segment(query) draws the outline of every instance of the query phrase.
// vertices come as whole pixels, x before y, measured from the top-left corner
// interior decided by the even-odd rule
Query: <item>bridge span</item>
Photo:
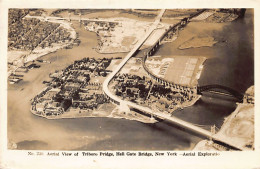
[[[214,84],[212,85],[198,86],[197,88],[197,92],[198,94],[202,94],[202,92],[207,91],[205,92],[210,92],[218,94],[223,95],[229,96],[237,98],[239,102],[243,102],[243,100],[244,94],[241,93],[233,89],[226,86],[218,85],[219,84]]]
[[[138,42],[122,61],[116,68],[113,72],[108,75],[103,84],[103,91],[106,96],[114,103],[118,105],[126,105],[132,108],[139,110],[152,116],[162,120],[166,120],[176,125],[189,130],[193,132],[216,141],[223,143],[235,149],[239,150],[243,150],[243,148],[237,146],[228,140],[224,138],[220,138],[220,137],[213,134],[211,132],[196,126],[188,122],[182,120],[176,117],[164,114],[151,110],[150,108],[141,106],[132,102],[123,100],[117,96],[112,93],[109,89],[108,86],[110,82],[113,78],[122,68],[131,57],[135,55],[135,54],[148,38],[156,27],[157,27],[159,23],[161,18],[165,11],[165,9],[163,9],[157,17],[155,21],[148,31]],[[158,44],[160,43],[160,39],[155,44],[156,48],[158,48]],[[154,52],[153,47],[151,51],[150,55]],[[179,23],[176,25],[183,24],[183,20],[182,23]],[[167,29],[166,32],[168,31]]]

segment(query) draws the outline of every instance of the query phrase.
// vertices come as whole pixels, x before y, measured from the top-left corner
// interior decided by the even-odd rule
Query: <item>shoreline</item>
[[[147,120],[137,119],[139,118],[135,119],[130,117],[128,117],[128,115],[123,116],[113,115],[112,114],[114,110],[112,110],[112,112],[108,115],[96,115],[98,116],[93,115],[89,115],[73,116],[49,116],[51,117],[41,115],[36,113],[36,111],[35,111],[31,109],[30,108],[30,112],[34,115],[38,116],[39,117],[45,118],[49,120],[54,120],[65,119],[69,119],[86,118],[107,118],[118,119],[122,119],[134,121],[140,122],[146,124],[159,122],[153,119],[148,120],[148,119]],[[150,117],[146,117],[148,118],[149,118]],[[117,109],[116,107],[115,109]],[[69,113],[68,111],[67,113]]]
[[[32,111],[32,106],[31,104],[30,112],[34,115],[35,115],[39,117],[45,118],[49,120],[67,119],[87,118],[98,118],[96,117],[105,118],[123,119],[135,121],[147,124],[152,123],[154,123],[159,122],[154,119],[151,119],[147,116],[142,115],[138,113],[138,115],[142,116],[145,118],[147,118],[147,121],[146,119],[138,118],[139,117],[133,118],[129,117],[128,114],[122,114],[122,116],[118,115],[120,114],[114,115],[113,116],[113,111],[116,109],[118,109],[118,107],[116,107],[107,115],[81,115],[77,116],[77,115],[62,116],[62,114],[57,116],[44,116],[40,114],[37,114],[37,112],[33,110]],[[173,116],[175,111],[189,107],[193,106],[202,96],[201,95],[197,95],[197,97],[183,105],[176,107],[176,109],[171,112],[171,116]],[[38,94],[40,94],[48,89],[48,87],[46,87]],[[70,113],[70,111],[68,111],[64,113]],[[78,112],[79,113],[81,110],[78,111]],[[149,121],[151,120],[155,120],[153,121]],[[98,112],[100,111],[95,111]],[[93,112],[95,112],[94,110]],[[149,118],[150,120],[148,120]]]
[[[27,52],[28,54],[24,56],[24,55],[19,56],[19,58],[17,58],[11,62],[16,62],[21,63],[21,62],[25,64],[29,62],[33,61],[51,53],[57,52],[58,50],[63,49],[71,45],[73,45],[75,39],[76,41],[77,37],[75,29],[71,26],[71,24],[70,23],[64,20],[58,20],[61,18],[55,17],[56,18],[47,19],[43,17],[37,16],[28,16],[28,15],[23,18],[35,18],[40,20],[41,21],[47,21],[51,23],[57,23],[61,24],[52,32],[54,32],[60,27],[61,27],[69,32],[72,40],[68,42],[59,43],[55,44],[51,47],[47,47],[43,49],[41,49],[38,47],[37,46],[34,50],[30,51],[21,51],[23,52]],[[16,65],[18,66],[15,66],[8,71],[8,76],[15,72],[20,66]],[[19,50],[10,50],[10,55],[11,53],[12,52],[22,52]],[[44,40],[41,42],[42,43]]]
[[[254,85],[253,85],[249,87],[245,93],[243,103],[237,103],[237,107],[236,108],[231,114],[226,117],[220,129],[215,135],[232,141],[241,147],[246,150],[253,151],[254,149],[254,138],[249,138],[244,135],[238,130],[243,130],[243,125],[247,124],[247,120],[248,118],[252,120],[253,120],[254,116],[254,104],[246,102],[245,96],[246,97],[248,96],[246,95],[251,95],[252,90],[254,90]],[[196,144],[196,146],[192,149],[195,150],[222,150],[226,150],[226,148],[207,139],[204,139]],[[253,136],[251,135],[249,136],[254,137],[254,127],[250,128],[249,124],[247,131],[251,129]],[[248,147],[246,146],[250,144],[251,145],[252,144],[252,147]],[[243,118],[241,119],[243,120],[239,121],[239,117]],[[234,126],[234,121],[236,122],[236,126]],[[253,123],[252,121],[252,125],[254,125]]]
[[[187,41],[186,41],[179,46],[178,49],[183,50],[193,48],[209,47],[213,47],[215,44],[220,43],[214,39],[216,38],[210,36],[206,37],[200,37],[196,36],[194,37],[193,37]]]

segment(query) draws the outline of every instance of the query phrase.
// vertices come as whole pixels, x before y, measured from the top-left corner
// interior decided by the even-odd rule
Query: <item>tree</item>
[[[127,89],[126,92],[127,95],[130,96],[132,95],[132,93],[131,89]]]

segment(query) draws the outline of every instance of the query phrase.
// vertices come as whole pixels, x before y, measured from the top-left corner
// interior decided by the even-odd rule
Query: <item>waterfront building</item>
[[[78,90],[80,87],[80,83],[73,82],[69,82],[63,87],[67,90]]]

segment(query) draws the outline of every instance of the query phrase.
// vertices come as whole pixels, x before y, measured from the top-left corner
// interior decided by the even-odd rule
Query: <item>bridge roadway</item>
[[[118,104],[120,104],[120,102],[122,102],[121,98],[120,98],[116,96],[112,93],[110,91],[108,88],[109,83],[113,78],[121,69],[126,63],[137,51],[143,44],[148,38],[151,34],[157,27],[160,22],[160,20],[162,16],[165,11],[165,9],[162,9],[157,17],[155,21],[151,26],[149,30],[136,44],[134,47],[127,55],[122,61],[116,68],[112,73],[110,73],[103,83],[103,90],[106,95],[111,99]]]
[[[224,137],[222,138],[218,137],[210,132],[206,130],[196,126],[188,122],[182,120],[173,116],[168,115],[158,112],[156,112],[147,107],[141,106],[132,102],[123,100],[111,92],[108,87],[109,83],[113,78],[121,69],[126,63],[136,52],[148,38],[156,27],[157,27],[160,22],[160,20],[165,10],[163,9],[157,17],[155,21],[148,31],[138,42],[122,61],[116,68],[113,72],[108,75],[103,84],[103,91],[105,95],[111,99],[111,101],[118,105],[126,105],[130,107],[130,108],[134,108],[143,112],[150,114],[150,115],[158,118],[164,120],[166,120],[176,125],[189,130],[193,132],[208,138],[212,138],[214,140],[221,142],[234,148],[239,150],[243,150],[243,148],[237,146],[232,144],[228,139],[227,141]]]

